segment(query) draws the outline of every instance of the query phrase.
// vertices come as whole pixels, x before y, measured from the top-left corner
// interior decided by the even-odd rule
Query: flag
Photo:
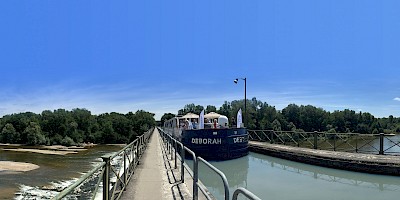
[[[199,121],[199,128],[197,129],[204,129],[204,110],[202,110],[201,114],[200,112]]]
[[[242,112],[240,108],[237,114],[237,128],[240,128],[242,123]]]

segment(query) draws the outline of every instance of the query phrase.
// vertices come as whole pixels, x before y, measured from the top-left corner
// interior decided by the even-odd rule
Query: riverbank
[[[0,161],[0,173],[3,174],[8,174],[25,172],[37,169],[39,168],[39,166],[31,163],[20,162],[6,161]]]
[[[7,151],[21,152],[36,153],[52,155],[61,155],[74,154],[83,151],[88,150],[86,149],[92,147],[97,145],[95,144],[84,144],[81,146],[71,146],[69,147],[60,145],[44,146],[39,146],[35,147],[29,146],[24,146],[20,144],[0,144],[0,149]]]
[[[48,196],[46,188],[52,188],[60,184],[70,184],[70,181],[75,179],[81,177],[82,173],[85,173],[102,162],[101,156],[119,151],[123,147],[112,145],[94,145],[91,147],[85,147],[86,150],[66,155],[56,155],[37,153],[9,151],[5,151],[1,148],[10,149],[22,148],[31,149],[37,149],[46,150],[43,148],[65,148],[61,146],[57,147],[32,146],[21,145],[17,146],[0,146],[0,161],[10,161],[27,163],[31,163],[40,166],[37,169],[24,172],[14,172],[2,170],[0,174],[0,200],[5,199],[51,199],[51,196]]]
[[[387,175],[400,176],[400,157],[396,156],[353,153],[333,151],[319,150],[272,144],[261,142],[249,141],[249,150],[255,152],[276,157],[299,162],[326,167],[352,171],[376,174]]]

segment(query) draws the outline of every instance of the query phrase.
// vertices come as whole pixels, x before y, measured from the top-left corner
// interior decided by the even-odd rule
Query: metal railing
[[[210,200],[214,199],[208,191],[206,187],[199,179],[199,171],[198,166],[200,162],[203,163],[220,177],[223,183],[224,187],[224,196],[225,200],[229,200],[230,197],[229,192],[229,184],[224,173],[202,158],[197,156],[194,152],[185,146],[174,138],[169,134],[168,134],[162,129],[158,127],[161,138],[163,145],[167,152],[171,155],[171,159],[174,159],[175,165],[175,169],[177,169],[177,160],[179,159],[181,163],[181,180],[184,184],[184,179],[185,169],[189,173],[192,178],[193,182],[193,200],[198,200],[199,195],[198,192],[200,188],[200,190],[206,199]],[[232,199],[236,200],[238,195],[242,194],[251,200],[261,200],[258,197],[246,189],[244,188],[239,188],[235,190]],[[191,156],[193,160],[193,172],[185,162],[185,151],[187,151]],[[180,155],[181,156],[177,157],[177,152],[180,151]]]
[[[202,158],[200,157],[198,157],[198,161],[200,161],[210,168],[213,171],[218,175],[219,175],[223,182],[224,186],[224,192],[225,200],[229,200],[229,185],[226,177],[224,173],[212,165]],[[199,187],[200,187],[200,184],[197,183]],[[198,166],[198,163],[197,164]]]
[[[400,138],[398,141],[391,139],[392,135],[383,133],[377,134],[342,133],[310,132],[277,131],[271,130],[248,130],[249,136],[249,140],[255,141],[268,142],[272,144],[280,144],[292,146],[325,150],[340,151],[361,153],[365,153],[385,155],[400,155]]]
[[[116,153],[102,156],[103,162],[90,171],[81,176],[76,182],[69,186],[52,199],[57,200],[64,198],[94,199],[98,196],[102,196],[102,200],[119,199],[132,176],[134,170],[139,163],[139,161],[147,146],[150,137],[153,132],[154,128],[152,128]],[[99,191],[101,187],[103,191]]]
[[[246,189],[241,187],[238,188],[234,191],[232,200],[237,200],[239,194],[243,194],[245,196],[249,199],[256,200],[262,200],[255,195]]]

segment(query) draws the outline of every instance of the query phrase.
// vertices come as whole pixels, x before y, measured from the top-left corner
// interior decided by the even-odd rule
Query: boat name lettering
[[[222,139],[220,138],[212,138],[214,139],[208,138],[192,138],[192,144],[222,144]]]
[[[247,138],[245,137],[235,137],[234,139],[233,137],[233,142],[236,143],[238,143],[247,142]]]

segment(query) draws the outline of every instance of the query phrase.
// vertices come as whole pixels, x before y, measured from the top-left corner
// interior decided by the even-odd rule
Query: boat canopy
[[[220,116],[224,116],[223,115],[213,112],[211,112],[209,113],[205,115],[204,114],[204,118],[213,119],[217,118],[217,120]]]
[[[185,119],[192,118],[199,118],[199,115],[192,113],[187,113],[187,114],[181,117],[182,118],[187,118]]]

